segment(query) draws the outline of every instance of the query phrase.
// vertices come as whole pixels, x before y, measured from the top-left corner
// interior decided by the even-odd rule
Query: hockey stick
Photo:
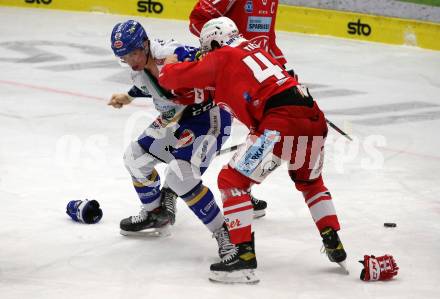
[[[332,128],[343,136],[347,138],[348,140],[353,141],[351,137],[332,122],[326,118],[326,121]]]
[[[326,121],[332,128],[343,136],[347,138],[348,140],[353,141],[353,139],[346,133],[337,126],[332,122],[326,118]],[[241,144],[234,145],[220,150],[217,155],[222,155],[227,153],[232,152],[238,149],[238,147],[239,147],[245,143],[239,143]]]
[[[227,148],[222,149],[218,152],[217,156],[222,155],[226,153],[232,152],[238,149],[238,147],[244,144],[245,143],[239,143],[241,144],[234,145]]]

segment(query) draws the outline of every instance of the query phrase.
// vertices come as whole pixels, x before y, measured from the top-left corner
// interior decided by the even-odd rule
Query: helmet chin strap
[[[147,56],[146,62],[144,68],[145,69],[147,69],[150,74],[157,78],[159,75],[159,70],[155,63],[153,62],[151,66],[149,66],[150,57],[150,55],[152,59],[150,44],[150,41],[148,40],[147,39],[148,43],[147,47],[144,47],[144,51]],[[147,48],[148,46],[148,50]]]
[[[151,41],[147,40],[148,44],[147,46],[148,48],[148,52],[146,48],[144,48],[145,53],[147,56],[146,64],[147,66],[149,61],[150,55],[150,42]]]

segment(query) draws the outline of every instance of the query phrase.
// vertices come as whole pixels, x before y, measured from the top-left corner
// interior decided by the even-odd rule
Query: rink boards
[[[407,45],[436,50],[440,50],[440,24],[387,17],[337,11],[292,6],[280,5],[277,18],[277,30],[310,34],[326,35],[351,39],[400,45]],[[56,9],[78,11],[85,11],[147,17],[188,20],[188,16],[196,1],[192,0],[128,0],[124,1],[102,0],[2,0],[1,5],[15,6],[31,8]]]

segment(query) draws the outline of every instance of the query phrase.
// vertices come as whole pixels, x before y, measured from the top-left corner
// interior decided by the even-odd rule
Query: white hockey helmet
[[[212,19],[205,23],[201,31],[199,39],[202,53],[210,52],[216,44],[221,47],[225,45],[229,45],[235,40],[240,37],[238,29],[236,25],[230,18],[226,17],[221,17]]]

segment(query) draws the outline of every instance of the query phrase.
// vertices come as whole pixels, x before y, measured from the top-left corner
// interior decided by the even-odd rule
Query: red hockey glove
[[[391,279],[398,274],[399,267],[397,265],[392,255],[387,255],[376,257],[372,255],[371,256],[365,255],[364,260],[359,262],[363,264],[364,268],[361,272],[360,279],[366,281],[390,280]]]

